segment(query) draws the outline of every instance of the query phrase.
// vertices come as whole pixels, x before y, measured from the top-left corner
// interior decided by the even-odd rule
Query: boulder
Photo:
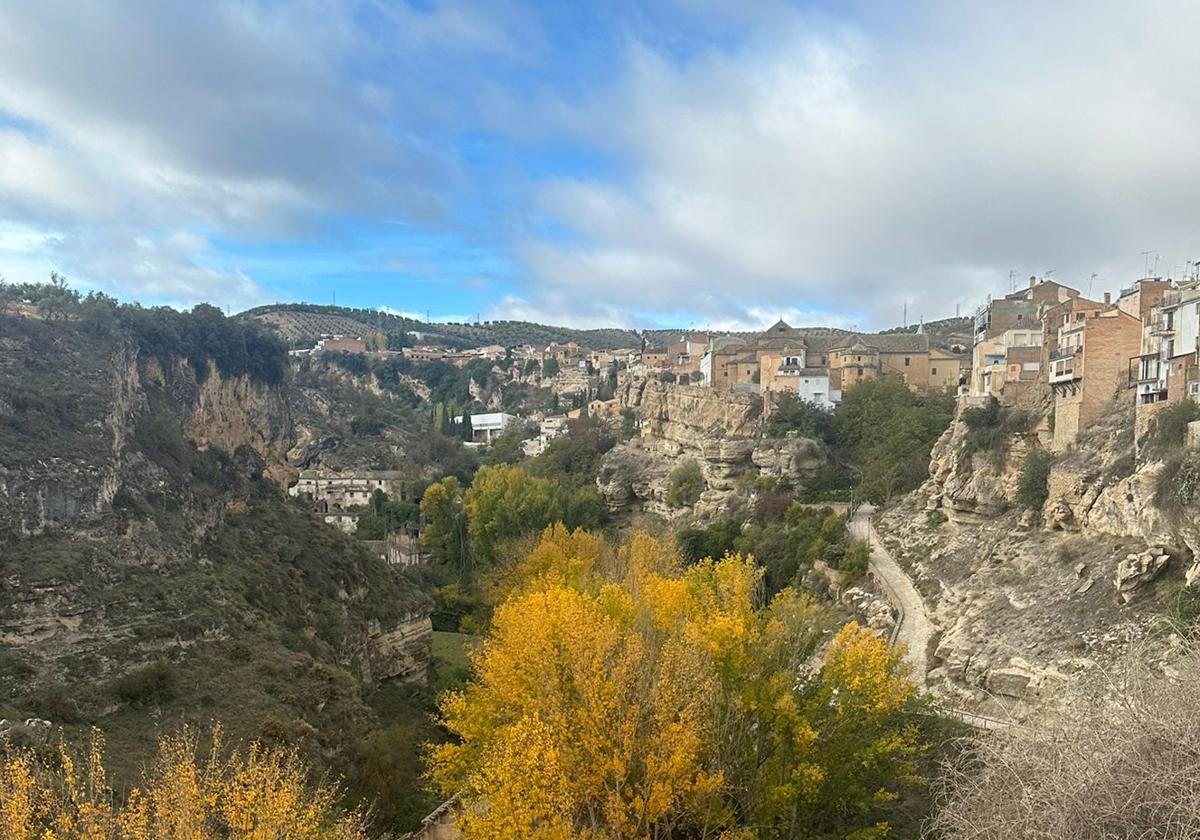
[[[1137,591],[1155,579],[1169,563],[1170,555],[1161,547],[1152,547],[1142,552],[1128,554],[1125,559],[1119,562],[1114,577],[1114,583],[1119,601],[1123,603],[1129,603]]]

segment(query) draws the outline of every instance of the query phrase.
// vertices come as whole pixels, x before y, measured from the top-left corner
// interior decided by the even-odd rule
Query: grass
[[[471,666],[467,653],[468,649],[478,638],[467,634],[444,631],[433,631],[432,636],[432,648],[434,668],[434,674],[431,686],[436,692],[457,688],[464,684],[470,675]]]

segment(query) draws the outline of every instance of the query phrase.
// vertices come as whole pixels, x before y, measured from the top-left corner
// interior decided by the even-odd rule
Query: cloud
[[[533,279],[522,293],[536,308],[558,301],[587,311],[594,296],[623,311],[685,309],[704,317],[750,323],[754,309],[832,309],[847,320],[883,327],[899,323],[906,302],[910,319],[951,315],[1007,288],[1010,268],[1023,275],[1054,268],[1062,280],[1084,285],[1095,271],[1101,288],[1116,288],[1137,276],[1147,247],[1164,252],[1169,266],[1197,256],[1195,197],[1200,189],[1200,161],[1191,146],[1200,128],[1200,53],[1188,45],[1200,22],[1200,7],[1185,3],[1053,5],[1020,3],[994,7],[929,2],[904,5],[902,15],[883,4],[863,4],[849,21],[773,9],[770,23],[752,28],[744,42],[679,59],[639,42],[631,43],[620,81],[584,104],[556,103],[555,120],[622,164],[613,176],[565,177],[543,183],[536,196],[537,210],[553,221],[554,236],[524,236],[515,251]]]
[[[370,6],[351,2],[304,2],[279,6],[245,2],[76,4],[62,0],[16,1],[0,12],[0,217],[37,226],[48,235],[73,244],[56,255],[62,269],[101,285],[119,285],[135,297],[186,297],[203,293],[207,269],[182,265],[181,243],[202,245],[216,234],[245,241],[307,236],[332,215],[429,221],[446,218],[446,187],[457,178],[454,155],[396,121],[417,112],[432,120],[430,107],[401,86],[383,87],[360,64],[393,63],[390,52],[434,51],[453,41],[474,49],[502,32],[488,32],[468,11],[456,8],[421,15],[422,27],[367,29],[359,18]],[[129,228],[144,236],[128,258],[97,250],[128,239]],[[159,264],[183,269],[156,279],[144,268]],[[221,290],[250,283],[227,272]],[[148,249],[158,256],[140,264],[132,261]]]

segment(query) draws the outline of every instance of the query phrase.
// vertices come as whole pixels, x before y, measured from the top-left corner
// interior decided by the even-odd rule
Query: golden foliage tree
[[[365,832],[359,815],[337,816],[334,789],[307,785],[305,767],[294,752],[253,744],[245,750],[223,751],[218,730],[206,757],[198,759],[194,736],[185,729],[181,734],[161,739],[157,759],[122,804],[106,782],[100,733],[94,731],[88,755],[80,759],[63,742],[50,759],[26,750],[16,750],[0,758],[0,840],[295,840],[365,840]]]
[[[490,635],[474,657],[475,677],[463,691],[447,694],[441,704],[441,717],[458,741],[430,748],[430,774],[446,795],[459,794],[465,806],[459,826],[467,838],[569,838],[734,837],[751,830],[763,837],[878,837],[887,831],[875,813],[910,772],[915,740],[902,715],[911,692],[897,656],[870,632],[849,624],[835,636],[817,670],[808,664],[832,625],[828,611],[787,590],[762,607],[762,572],[751,559],[734,555],[681,569],[672,543],[636,533],[610,558],[597,537],[559,527],[546,529],[539,545],[520,564],[511,596],[495,611]]]

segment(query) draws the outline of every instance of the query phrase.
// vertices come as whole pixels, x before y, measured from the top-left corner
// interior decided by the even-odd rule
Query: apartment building
[[[1165,289],[1144,320],[1139,355],[1130,360],[1130,380],[1135,390],[1139,416],[1139,429],[1144,428],[1154,411],[1142,408],[1161,403],[1175,403],[1189,397],[1200,397],[1200,372],[1197,368],[1197,341],[1200,334],[1200,281],[1190,280],[1180,283],[1178,287]]]
[[[1140,351],[1142,327],[1140,320],[1114,306],[1105,310],[1095,311],[1082,318],[1071,319],[1059,326],[1056,347],[1049,355],[1048,381],[1054,396],[1053,448],[1062,449],[1075,440],[1077,435],[1113,408],[1128,386],[1128,361]]]
[[[1018,402],[1044,381],[1042,372],[1046,369],[1048,349],[1057,343],[1057,330],[1047,334],[1044,317],[1046,312],[1064,307],[1069,310],[1080,294],[1077,290],[1052,281],[1031,277],[1027,287],[1001,298],[990,300],[976,311],[974,318],[974,335],[968,393],[974,396],[994,396],[1009,405]],[[1035,353],[1030,347],[1048,348]]]

